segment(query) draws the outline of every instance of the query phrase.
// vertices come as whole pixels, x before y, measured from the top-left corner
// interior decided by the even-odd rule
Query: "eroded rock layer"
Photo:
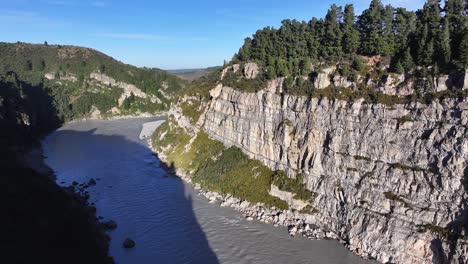
[[[314,213],[308,220],[318,228],[332,232],[345,241],[350,249],[364,256],[375,258],[381,262],[400,263],[466,263],[468,259],[467,205],[468,175],[468,100],[449,99],[433,102],[429,105],[417,103],[390,106],[366,104],[362,99],[353,102],[283,95],[262,91],[255,93],[243,93],[221,85],[212,92],[212,99],[198,124],[211,136],[227,145],[234,145],[240,148],[252,158],[260,160],[273,170],[286,170],[291,177],[302,174],[308,189],[316,193],[313,203]]]

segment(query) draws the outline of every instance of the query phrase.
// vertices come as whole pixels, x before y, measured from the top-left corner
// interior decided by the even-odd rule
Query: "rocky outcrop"
[[[324,89],[329,87],[332,83],[330,79],[330,74],[332,74],[336,69],[335,65],[334,67],[330,67],[322,70],[323,71],[318,72],[316,77],[314,81],[314,87],[318,89]]]
[[[220,79],[222,80],[227,74],[232,72],[233,73],[235,74],[236,73],[240,70],[240,65],[238,64],[234,64],[234,65],[226,67],[226,69],[225,67],[221,73]]]
[[[119,107],[122,105],[126,98],[130,97],[132,93],[136,96],[144,99],[149,98],[152,103],[161,103],[160,99],[153,95],[149,95],[145,93],[138,88],[134,85],[123,82],[119,82],[112,78],[106,75],[101,73],[94,72],[90,74],[90,79],[97,81],[102,84],[109,86],[118,87],[124,90],[124,91],[118,101]]]
[[[260,69],[259,71],[259,67],[256,63],[250,62],[244,66],[244,76],[248,79],[254,79],[258,76]]]
[[[434,90],[437,92],[441,92],[447,90],[452,87],[451,79],[450,79],[448,75],[444,75],[437,78],[434,78]]]
[[[62,81],[77,82],[78,80],[78,79],[75,74],[69,73],[62,74],[62,75],[52,72],[50,73],[46,73],[43,77],[49,80],[55,80],[56,78],[57,75],[58,77],[57,79]]]
[[[410,95],[414,93],[412,82],[406,83],[406,85],[401,85],[404,83],[405,79],[405,75],[403,74],[396,75],[392,74],[389,74],[383,78],[382,83],[378,86],[378,90],[383,93],[388,95],[397,96],[405,96]]]
[[[353,251],[365,257],[372,257],[383,263],[466,263],[468,259],[468,245],[466,225],[468,154],[468,100],[447,99],[426,105],[417,103],[390,106],[366,104],[362,99],[351,103],[343,101],[282,95],[264,91],[256,93],[243,93],[221,85],[212,94],[212,99],[198,124],[212,137],[228,146],[235,145],[251,157],[261,161],[273,170],[285,170],[292,178],[298,173],[303,174],[306,187],[315,193],[312,207],[316,209],[314,214],[308,215],[303,224],[330,238],[339,238]]]

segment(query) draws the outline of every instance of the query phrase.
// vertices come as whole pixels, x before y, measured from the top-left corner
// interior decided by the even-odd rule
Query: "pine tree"
[[[351,3],[345,6],[344,12],[343,33],[343,38],[342,43],[343,51],[347,54],[356,54],[359,46],[359,33],[354,24],[355,16],[354,7]]]
[[[416,24],[416,18],[414,13],[407,10],[403,8],[397,8],[395,12],[395,17],[394,22],[393,29],[395,33],[395,50],[397,54],[403,54],[406,50],[410,43],[410,36],[414,33]]]
[[[276,68],[275,70],[278,76],[283,77],[287,76],[289,75],[289,71],[286,63],[282,59],[278,59],[276,62]]]
[[[451,52],[450,37],[449,22],[447,17],[443,18],[442,27],[440,30],[440,32],[437,37],[437,63],[443,68],[447,67],[451,59]]]
[[[324,26],[325,32],[324,37],[322,40],[322,56],[328,57],[331,56],[340,57],[342,54],[341,41],[342,43],[342,34],[339,23],[341,16],[341,8],[333,4],[328,11],[324,22]]]
[[[405,70],[400,61],[398,61],[394,67],[395,74],[396,73],[401,74],[405,72]]]
[[[419,30],[421,33],[418,37],[418,64],[425,66],[428,66],[435,63],[434,48],[434,43],[437,42],[437,36],[440,31],[440,23],[441,19],[440,14],[440,0],[428,0],[421,11],[418,13],[419,25]]]
[[[383,21],[382,16],[384,12],[384,8],[380,0],[372,0],[368,9],[364,10],[361,16],[359,16],[358,23],[358,28],[360,32],[360,39],[361,47],[360,52],[366,55],[376,55],[382,53],[385,40],[383,37],[383,27],[382,29]]]
[[[240,49],[238,53],[238,58],[242,61],[246,61],[250,60],[251,56],[251,46],[252,40],[251,38],[247,38],[244,40],[244,44]]]
[[[459,50],[459,54],[458,61],[459,67],[461,70],[465,70],[468,69],[468,29],[464,29],[466,30],[463,33],[463,38],[462,36],[461,44]]]
[[[449,21],[449,25],[451,48],[451,60],[456,64],[461,64],[462,51],[462,47],[467,45],[463,41],[464,35],[467,29],[468,19],[466,15],[466,9],[468,8],[468,4],[463,0],[447,0],[445,4],[445,9],[446,17]]]
[[[276,79],[277,77],[276,71],[274,66],[269,66],[267,67],[266,76],[268,80],[271,80]]]
[[[387,55],[389,55],[393,54],[395,47],[394,38],[393,21],[394,13],[394,9],[391,5],[387,5],[383,11],[382,18],[382,40],[383,40],[380,53]]]
[[[406,47],[405,51],[404,51],[401,59],[401,63],[407,73],[414,69],[415,65],[413,58],[411,54],[410,49],[409,47]]]
[[[309,74],[311,70],[311,62],[309,58],[304,58],[306,59],[301,60],[300,65],[300,69],[302,77],[303,76],[305,76]]]

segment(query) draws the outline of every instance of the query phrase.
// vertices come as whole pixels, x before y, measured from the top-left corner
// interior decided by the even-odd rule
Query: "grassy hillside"
[[[88,115],[95,106],[102,114],[109,113],[112,108],[116,107],[120,109],[113,114],[127,114],[137,112],[157,112],[166,110],[170,107],[171,96],[184,87],[184,82],[175,76],[158,69],[139,68],[119,62],[104,54],[92,49],[72,46],[50,45],[41,45],[21,43],[0,43],[0,77],[5,79],[13,72],[17,79],[34,86],[43,86],[61,104],[56,107],[65,114],[64,119],[70,119]],[[147,98],[126,96],[127,102],[119,104],[119,100],[124,92],[120,84],[133,85],[147,95]],[[91,74],[97,74],[102,77],[112,79],[114,85],[92,78]]]

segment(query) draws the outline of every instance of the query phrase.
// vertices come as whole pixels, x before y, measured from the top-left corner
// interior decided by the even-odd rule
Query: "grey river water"
[[[104,121],[86,121],[68,124],[47,137],[42,143],[47,164],[56,172],[58,184],[69,186],[73,181],[86,182],[91,178],[99,179],[97,185],[89,188],[91,202],[95,203],[98,215],[117,222],[118,228],[111,232],[110,253],[118,264],[172,263],[302,263],[327,263],[334,264],[375,263],[370,261],[363,260],[351,253],[336,241],[312,241],[301,237],[291,238],[285,229],[253,221],[247,221],[237,212],[229,208],[223,208],[216,204],[209,203],[205,198],[198,196],[193,188],[179,179],[165,172],[145,141],[139,139],[142,124],[156,119],[140,119]],[[122,248],[122,241],[128,236],[136,241],[136,247],[129,250]]]

